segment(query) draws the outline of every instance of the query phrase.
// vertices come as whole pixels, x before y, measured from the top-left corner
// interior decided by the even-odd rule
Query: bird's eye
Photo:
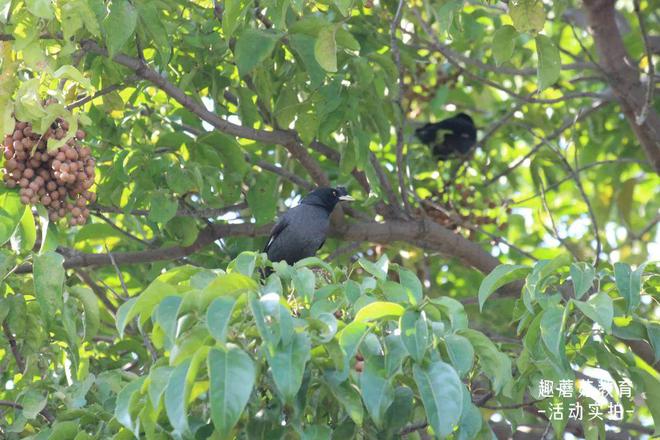
[[[337,192],[335,191],[333,191],[333,196],[337,196]]]

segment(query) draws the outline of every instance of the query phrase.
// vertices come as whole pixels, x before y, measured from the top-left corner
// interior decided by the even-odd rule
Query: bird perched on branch
[[[271,231],[270,237],[264,249],[270,261],[277,262],[283,260],[291,265],[304,258],[314,256],[325,242],[330,223],[329,217],[339,201],[354,201],[352,197],[348,195],[346,188],[340,186],[336,188],[322,187],[314,190],[302,199],[299,205],[290,209],[281,216]]]
[[[422,127],[415,130],[416,137],[423,143],[431,147],[435,157],[440,160],[446,160],[455,155],[465,155],[476,145],[477,130],[471,117],[463,112],[436,123],[428,123]]]

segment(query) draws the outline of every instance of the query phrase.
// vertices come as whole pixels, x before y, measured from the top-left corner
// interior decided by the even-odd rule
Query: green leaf
[[[78,421],[60,421],[55,423],[52,428],[52,431],[48,437],[48,440],[68,440],[74,438],[79,431]]]
[[[448,364],[438,360],[425,366],[413,365],[413,377],[417,386],[428,420],[436,435],[445,437],[451,434],[461,417],[463,406],[462,382],[454,369]]]
[[[267,360],[271,368],[272,375],[278,390],[286,402],[292,402],[302,383],[305,366],[311,355],[311,343],[308,336],[303,333],[295,333],[289,344],[285,346],[278,346],[273,353],[266,349]]]
[[[14,103],[10,100],[5,100],[0,97],[0,136],[4,136],[13,132],[15,128],[15,124],[16,122],[13,116],[14,110]]]
[[[43,19],[50,20],[54,18],[53,4],[51,0],[25,0],[26,6],[29,12],[38,17]]]
[[[535,37],[537,53],[539,62],[538,67],[538,74],[539,90],[542,90],[554,84],[559,79],[561,68],[561,62],[559,50],[551,39],[544,35],[538,35]]]
[[[515,28],[510,25],[504,25],[496,30],[493,36],[492,51],[497,65],[501,65],[510,60],[513,55],[518,34]]]
[[[234,345],[230,345],[226,348],[212,348],[208,357],[208,368],[210,383],[210,393],[211,415],[215,429],[222,439],[228,437],[232,429],[239,419],[250,397],[255,381],[256,373],[254,363],[249,355]]]
[[[632,368],[630,371],[632,376],[635,380],[643,385],[644,393],[644,399],[653,418],[655,429],[655,431],[652,437],[660,436],[660,380],[657,376],[653,376],[646,371],[638,368]]]
[[[333,394],[356,425],[362,426],[364,417],[364,410],[360,394],[355,386],[346,381],[339,384],[335,384],[334,381],[330,381],[329,386]]]
[[[571,277],[576,298],[579,299],[592,288],[595,275],[595,268],[589,264],[584,262],[576,262],[571,265],[570,270]]]
[[[63,267],[64,257],[58,253],[52,252],[48,252],[41,255],[35,256],[33,269],[35,293],[42,315],[45,321],[49,322],[54,318],[57,311],[62,310],[63,304],[63,288],[65,277],[65,272]]]
[[[423,297],[423,288],[421,283],[416,275],[411,271],[405,268],[399,267],[398,272],[400,284],[406,288],[408,294],[409,300],[412,305],[417,305],[422,301]]]
[[[175,341],[177,329],[178,316],[181,305],[183,301],[181,297],[177,296],[167,296],[158,305],[153,315],[154,320],[162,329],[169,343],[173,344]]]
[[[141,377],[130,382],[118,393],[116,399],[114,416],[117,421],[125,427],[137,437],[139,436],[139,421],[134,416],[131,411],[140,396],[140,390],[145,378]]]
[[[439,23],[440,31],[443,35],[448,34],[457,15],[460,17],[460,12],[464,5],[462,0],[451,0],[443,3],[438,3],[433,11]]]
[[[303,113],[298,115],[295,126],[295,128],[298,132],[302,141],[306,145],[310,144],[316,137],[318,132],[319,124],[320,122],[318,116],[314,113]]]
[[[375,359],[365,361],[365,367],[359,378],[359,384],[363,401],[375,425],[379,428],[383,427],[385,413],[394,400],[394,390],[392,385],[388,379],[384,376],[384,371],[371,366],[370,362],[375,362]]]
[[[247,195],[247,202],[258,226],[272,221],[276,214],[277,210],[277,195],[272,189],[276,187],[277,181],[276,176],[271,173],[261,173],[257,174],[255,184],[250,186]]]
[[[399,317],[404,313],[405,309],[400,305],[395,303],[382,301],[377,301],[366,305],[357,312],[353,321],[362,322],[367,322],[376,320],[380,320],[384,318]]]
[[[385,414],[385,426],[389,432],[398,432],[410,421],[413,414],[413,392],[408,386],[399,386],[394,391],[394,398],[392,403]]]
[[[646,326],[650,344],[654,349],[654,361],[657,362],[660,358],[660,323],[656,322],[649,322]]]
[[[38,78],[34,78],[22,82],[16,93],[15,103],[14,103],[16,119],[33,123],[34,126],[39,126],[40,121],[46,114],[39,91],[40,83]]]
[[[467,338],[457,334],[450,334],[445,339],[448,354],[452,364],[461,377],[465,376],[472,368],[474,361],[474,350],[470,342]]]
[[[280,34],[256,29],[246,29],[237,39],[235,50],[235,60],[239,71],[239,75],[243,76],[249,73],[258,65],[269,57],[280,37]]]
[[[15,265],[16,261],[15,256],[7,250],[3,249],[0,249],[0,282],[2,282],[8,273],[12,270]]]
[[[25,206],[21,204],[19,194],[15,191],[9,191],[3,192],[4,190],[0,188],[0,245],[2,245],[8,241],[14,233],[25,212],[26,208]]]
[[[611,333],[612,329],[612,324],[614,312],[613,309],[613,302],[610,296],[603,292],[599,292],[588,300],[587,302],[577,301],[573,301],[584,315],[600,325],[607,333]]]
[[[321,29],[318,35],[314,48],[314,55],[319,65],[325,70],[329,72],[337,72],[337,50],[335,38],[336,27],[331,25],[332,26],[327,26]]]
[[[161,20],[159,9],[153,3],[141,2],[137,5],[139,16],[140,26],[145,30],[147,35],[152,39],[161,58],[165,62],[170,59],[171,46],[169,40],[167,31]],[[225,2],[225,4],[232,2]]]
[[[164,402],[167,415],[176,435],[180,435],[189,433],[188,417],[187,413],[188,397],[191,392],[186,380],[191,364],[191,359],[186,359],[173,370],[164,393]]]
[[[368,329],[368,324],[355,321],[345,327],[339,332],[337,334],[338,341],[345,354],[347,359],[351,359],[357,352],[359,346],[366,334]]]
[[[480,309],[481,311],[485,302],[498,288],[513,281],[524,278],[531,270],[528,266],[503,264],[498,266],[485,277],[480,286],[478,294]]]
[[[564,307],[557,305],[544,310],[540,323],[541,337],[545,345],[549,349],[550,353],[554,355],[556,359],[562,359],[564,351],[564,324],[563,320],[564,312]]]
[[[483,421],[481,413],[477,407],[473,403],[471,394],[465,385],[462,386],[463,396],[463,408],[457,434],[456,435],[456,440],[470,440],[478,438],[478,434],[482,427]]]
[[[472,345],[479,359],[479,365],[484,372],[493,382],[493,388],[496,394],[500,393],[512,382],[511,361],[507,355],[499,351],[490,339],[481,333],[475,330],[466,328],[458,331],[458,334],[467,338]]]
[[[207,317],[207,326],[211,335],[219,342],[225,342],[232,311],[236,302],[235,298],[229,297],[221,297],[214,300],[209,307],[206,317]]]
[[[151,370],[149,374],[148,392],[151,402],[156,409],[160,408],[160,404],[161,398],[170,379],[173,369],[172,367],[166,366],[159,367],[156,367]]]
[[[235,30],[241,24],[243,16],[248,5],[253,4],[249,2],[244,3],[240,0],[226,0],[223,2],[224,10],[222,16],[222,28],[224,36],[227,41],[232,37]]]
[[[36,233],[35,220],[30,208],[24,210],[24,213],[13,236],[11,238],[12,248],[18,253],[31,251],[35,245],[36,239]]]
[[[23,416],[29,420],[36,418],[39,413],[45,408],[47,401],[47,397],[43,395],[35,389],[28,389],[25,394],[22,395],[19,402],[22,406],[22,412]]]
[[[352,51],[357,52],[362,48],[359,43],[355,38],[352,33],[341,27],[338,27],[336,31],[335,36],[336,43],[339,47],[347,49]]]
[[[389,263],[385,255],[380,259],[374,263],[364,258],[359,258],[358,262],[363,269],[378,279],[383,281],[386,280]]]
[[[132,298],[120,306],[117,314],[116,325],[119,332],[122,337],[126,326],[131,320],[137,316],[142,314],[147,317],[150,316],[155,307],[167,296],[174,296],[178,294],[176,288],[171,285],[156,279],[136,298]]]
[[[138,15],[136,10],[132,3],[127,0],[113,0],[110,6],[110,11],[103,23],[103,27],[106,35],[105,39],[110,57],[112,57],[123,49],[123,48],[134,35],[137,23]]]
[[[298,34],[294,34],[289,37],[290,45],[299,56],[311,80],[311,87],[314,89],[321,85],[326,74],[323,69],[317,61],[314,54],[315,38],[308,35]],[[290,102],[298,103],[292,90],[284,89],[280,94],[277,100],[278,104],[286,99]],[[295,110],[295,107],[289,106],[283,106],[291,110]],[[277,115],[278,121],[283,125],[289,125],[286,123],[282,124],[279,120],[281,116]],[[291,115],[291,120],[294,118]]]
[[[157,191],[152,194],[150,204],[151,208],[148,216],[149,220],[164,224],[170,221],[176,215],[178,207],[178,202],[168,195],[161,191]]]
[[[70,79],[77,82],[81,86],[90,92],[93,89],[89,79],[84,76],[78,69],[71,65],[65,65],[57,69],[53,74],[53,78],[63,78]]]
[[[293,273],[292,280],[294,288],[296,292],[299,296],[311,301],[313,297],[316,283],[316,277],[313,271],[306,267],[302,267],[297,270]]]
[[[81,303],[84,315],[84,339],[91,342],[96,335],[100,326],[100,309],[98,303],[98,299],[91,289],[80,286],[74,286],[67,289],[72,296],[72,297],[77,298]]]
[[[401,340],[406,349],[416,362],[421,362],[427,349],[429,341],[428,324],[425,312],[417,312],[412,310],[408,310],[402,316],[399,324]]]
[[[333,0],[333,2],[337,8],[344,17],[346,17],[350,14],[351,10],[351,8],[353,5],[353,0]]]
[[[464,329],[468,327],[468,319],[463,304],[452,298],[444,296],[443,297],[431,299],[431,302],[437,306],[450,321],[453,330]]]
[[[646,264],[641,264],[634,272],[628,264],[618,262],[614,264],[614,272],[616,285],[620,295],[624,298],[627,305],[627,313],[630,314],[640,305],[641,279]]]
[[[545,22],[545,10],[541,0],[511,0],[509,3],[509,14],[516,29],[521,32],[527,32],[536,33],[542,30]]]
[[[67,1],[66,4],[73,4],[76,13],[80,19],[82,24],[94,37],[101,37],[101,32],[99,23],[96,12],[91,7],[99,7],[99,3],[92,0],[76,0],[72,1]],[[99,13],[98,17],[105,13],[105,8],[101,5],[102,10]],[[64,11],[64,4],[62,4],[62,8]],[[65,30],[65,37],[67,34],[67,30]],[[63,22],[63,28],[65,27]]]

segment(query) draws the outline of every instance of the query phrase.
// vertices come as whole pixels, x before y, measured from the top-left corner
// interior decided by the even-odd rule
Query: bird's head
[[[473,125],[474,125],[474,121],[473,120],[470,116],[465,113],[461,113],[463,112],[456,114],[455,118],[461,119],[466,121]]]
[[[354,200],[348,193],[345,187],[339,186],[335,188],[325,187],[318,188],[314,190],[302,199],[301,203],[303,204],[320,206],[324,208],[329,212],[331,212],[339,201],[352,201]]]

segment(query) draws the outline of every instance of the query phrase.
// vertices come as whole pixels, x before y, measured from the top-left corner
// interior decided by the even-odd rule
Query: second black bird
[[[291,208],[281,216],[273,228],[269,239],[264,250],[267,254],[270,261],[277,262],[284,260],[290,265],[304,258],[314,256],[325,242],[330,223],[329,218],[338,201],[353,201],[344,187],[331,188],[322,187],[316,189],[303,198],[298,206]]]
[[[455,116],[436,123],[428,123],[415,131],[417,138],[423,143],[431,147],[433,151],[433,155],[440,160],[446,160],[455,155],[465,155],[476,145],[477,130],[471,117],[464,113],[460,113]]]

